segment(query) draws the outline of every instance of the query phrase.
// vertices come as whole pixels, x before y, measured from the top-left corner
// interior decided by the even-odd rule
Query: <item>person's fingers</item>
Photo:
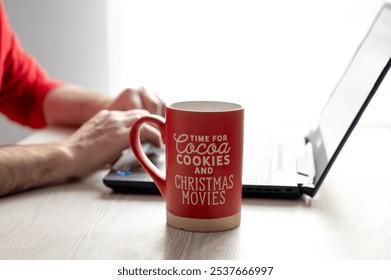
[[[132,89],[127,89],[122,93],[125,97],[123,101],[124,103],[125,101],[125,108],[130,109],[144,109],[145,107],[143,103],[143,101],[138,90]]]
[[[124,90],[112,103],[107,109],[112,110],[119,110],[123,111],[135,109],[145,109],[151,113],[159,115],[164,116],[165,112],[165,103],[156,94],[151,91],[146,90],[146,89],[142,87],[138,89],[133,89],[129,88]]]
[[[158,147],[162,146],[161,132],[152,124],[146,123],[141,126],[140,132],[140,138],[141,142],[149,142],[154,145]],[[113,113],[120,114],[124,117],[122,119],[124,126],[126,136],[129,134],[129,128],[139,119],[144,116],[151,115],[147,110],[140,109],[135,110],[131,110],[124,112],[117,111],[113,111]]]
[[[125,112],[117,111],[117,112],[121,114],[122,114],[124,123],[125,123],[126,127],[131,127],[134,123],[136,121],[142,117],[150,114],[147,110],[141,109],[132,109],[134,110],[123,111]]]
[[[160,131],[154,127],[151,126],[147,124],[145,124],[141,127],[140,134],[140,138],[141,142],[148,142],[157,147],[161,147],[162,146],[162,142],[161,135]]]
[[[97,133],[96,137],[110,137],[108,134],[115,138],[110,142],[117,142],[115,149],[118,153],[129,146],[128,139],[129,132],[133,124],[142,117],[150,114],[147,110],[141,109],[133,109],[135,110],[119,111],[111,110],[113,111],[104,110],[100,111],[96,116],[90,120],[91,124],[91,129]],[[152,124],[144,123],[140,130],[140,142],[149,142],[159,148],[162,144],[161,134],[158,129]]]
[[[148,110],[150,113],[159,115],[164,116],[165,104],[154,92],[148,90],[143,87],[142,86],[139,90],[140,95],[144,108]]]

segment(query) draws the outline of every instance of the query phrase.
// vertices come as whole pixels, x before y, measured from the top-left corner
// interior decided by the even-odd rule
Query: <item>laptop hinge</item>
[[[308,141],[308,142],[305,143],[304,150],[297,158],[296,161],[296,165],[297,173],[308,177],[308,183],[312,185],[314,180],[315,174],[315,167],[314,158],[313,154],[312,143]]]

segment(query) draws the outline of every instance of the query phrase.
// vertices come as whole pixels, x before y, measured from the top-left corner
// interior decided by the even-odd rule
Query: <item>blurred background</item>
[[[123,88],[144,86],[154,91],[168,103],[187,100],[221,100],[241,103],[246,109],[246,119],[255,123],[269,120],[307,122],[316,118],[368,30],[384,1],[376,0],[333,0],[325,1],[303,0],[256,0],[167,0],[163,1],[153,0],[3,0],[9,19],[23,46],[53,77],[81,85],[109,95],[117,95]],[[390,82],[389,76],[373,100],[363,118],[364,122],[390,122],[391,90],[385,90]],[[10,123],[0,115],[0,144],[14,143],[33,131]]]

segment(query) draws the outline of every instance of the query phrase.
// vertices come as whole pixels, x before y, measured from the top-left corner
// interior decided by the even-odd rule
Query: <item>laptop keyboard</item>
[[[245,151],[243,180],[247,184],[253,185],[266,184],[270,184],[271,180],[273,157],[273,138],[268,136],[263,136],[261,137],[254,137],[254,139],[248,140],[254,142],[244,146],[247,147],[251,147],[251,152]]]

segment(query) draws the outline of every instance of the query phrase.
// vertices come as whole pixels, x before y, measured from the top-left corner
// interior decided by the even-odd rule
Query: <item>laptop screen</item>
[[[317,124],[310,133],[307,140],[311,141],[316,160],[315,164],[316,172],[314,183],[318,187],[355,125],[358,121],[366,106],[377,89],[385,75],[389,67],[388,63],[391,56],[391,4],[385,4],[362,43],[355,54],[344,74],[331,95],[318,120]]]

